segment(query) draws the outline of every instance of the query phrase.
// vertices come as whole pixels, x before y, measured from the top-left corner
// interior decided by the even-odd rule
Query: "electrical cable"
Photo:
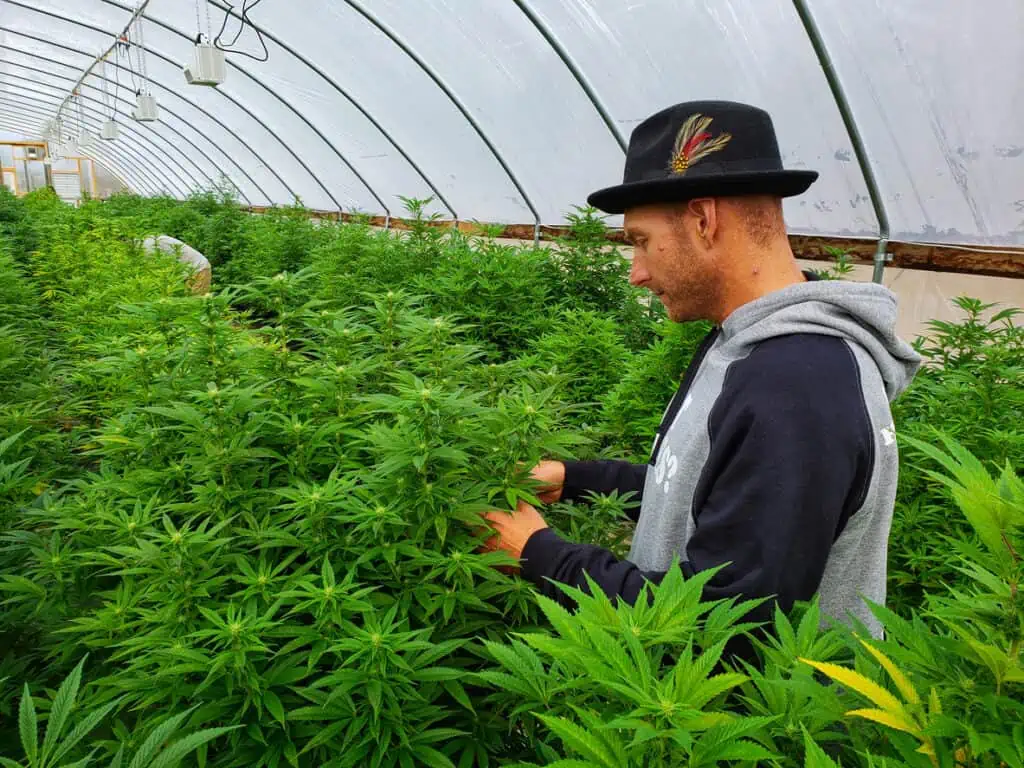
[[[144,87],[147,80],[144,53],[144,45],[143,18],[140,14],[136,21],[136,50],[138,65],[138,73]]]
[[[83,100],[79,92],[75,97],[78,109],[78,143],[81,144],[86,138],[86,132],[87,128],[84,116]]]
[[[102,62],[101,73],[100,77],[104,109],[107,115],[108,119],[113,119],[112,115],[109,91],[108,80],[109,75],[108,62],[105,57]]]
[[[238,31],[227,46],[234,46],[241,36],[247,23],[254,30],[263,50],[262,57],[256,56],[245,51],[222,45],[221,40],[226,30],[227,24],[235,7],[231,0],[226,0],[229,7],[225,12],[225,16],[219,32],[213,41],[215,47],[227,53],[235,53],[260,62],[265,62],[269,60],[269,52],[260,29],[256,26],[248,16],[249,12],[258,6],[264,0],[242,0],[242,7],[239,14],[240,24]]]
[[[196,29],[197,33],[195,42],[198,44],[202,42],[202,30],[201,17],[200,0],[196,0],[195,4],[196,16]]]
[[[116,45],[114,50],[115,58],[115,80],[114,103],[114,109],[112,112],[112,118],[116,110],[116,106],[120,93],[120,73],[121,69],[120,56],[120,44]]]
[[[126,68],[129,73],[133,91],[136,95],[141,91],[136,81],[134,68],[131,58],[131,45],[130,38],[122,42],[120,40],[116,47],[119,51],[118,59],[120,63],[120,55],[122,52],[127,64]],[[124,50],[120,51],[123,45]]]

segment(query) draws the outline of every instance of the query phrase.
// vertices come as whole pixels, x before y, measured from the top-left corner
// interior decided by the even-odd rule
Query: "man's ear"
[[[687,211],[693,216],[695,241],[705,247],[710,247],[717,234],[718,225],[716,201],[712,198],[696,198],[687,202]]]

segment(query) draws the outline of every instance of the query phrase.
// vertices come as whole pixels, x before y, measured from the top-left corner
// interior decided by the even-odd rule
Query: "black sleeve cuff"
[[[522,577],[539,586],[546,584],[545,579],[549,577],[552,565],[558,562],[562,548],[572,544],[564,540],[552,528],[544,528],[532,534],[525,544],[521,554],[521,573]]]
[[[600,486],[603,479],[604,472],[603,468],[593,462],[581,461],[564,461],[565,475],[561,497],[565,501],[578,501],[593,489]]]

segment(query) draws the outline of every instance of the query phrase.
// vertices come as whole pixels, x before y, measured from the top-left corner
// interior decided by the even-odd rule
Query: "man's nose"
[[[650,275],[643,264],[641,260],[634,255],[631,265],[629,280],[630,284],[637,287],[641,286],[650,280]]]

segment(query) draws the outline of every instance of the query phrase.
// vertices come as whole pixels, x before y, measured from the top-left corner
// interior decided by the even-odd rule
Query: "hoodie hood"
[[[889,401],[893,401],[910,385],[923,359],[909,344],[896,335],[897,301],[894,293],[880,284],[827,280],[808,280],[768,294],[737,309],[723,322],[721,330],[722,342],[734,347],[752,345],[769,338],[797,333],[814,333],[841,337],[859,346],[870,355],[882,376]]]

